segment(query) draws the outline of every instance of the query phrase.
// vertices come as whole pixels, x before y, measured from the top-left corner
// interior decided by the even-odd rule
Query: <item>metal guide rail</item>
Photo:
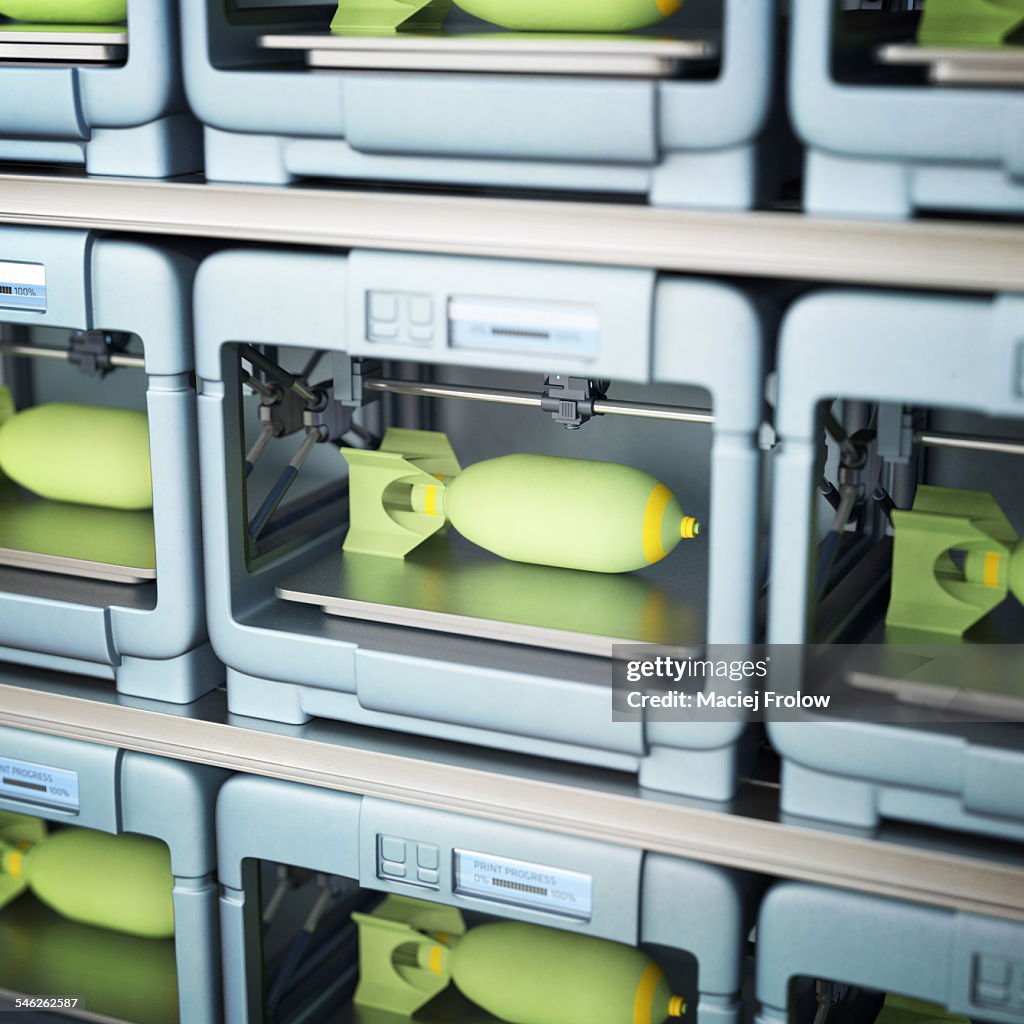
[[[51,27],[4,23],[0,27],[0,63],[23,64],[52,64],[65,66],[78,63],[95,65],[112,64],[124,60],[127,54],[128,35],[125,28],[117,26],[57,26]]]
[[[307,66],[319,68],[391,70],[466,71],[520,74],[595,74],[605,76],[638,76],[667,77],[686,72],[687,66],[700,68],[718,56],[718,46],[707,40],[635,36],[587,38],[571,36],[472,31],[445,33],[402,33],[380,36],[360,36],[326,32],[307,34],[267,34],[259,40],[264,49],[304,50]]]
[[[601,770],[561,766],[507,754],[496,754],[333,723],[287,726],[228,716],[223,695],[217,692],[186,708],[115,695],[105,687],[45,672],[0,666],[0,724],[345,791],[354,792],[680,856],[774,876],[803,880],[1024,921],[1024,864],[1018,847],[985,839],[888,828],[876,838],[780,823],[773,786],[750,784],[730,809],[640,790],[624,776]]]
[[[725,213],[655,208],[636,204],[473,196],[433,191],[407,192],[366,189],[208,185],[196,180],[165,181],[93,179],[74,174],[0,174],[0,222],[335,247],[380,249],[644,267],[669,271],[977,292],[1024,291],[1024,228],[1022,224],[924,219],[902,221],[821,219],[788,212]]]
[[[888,65],[922,66],[927,69],[929,80],[937,84],[987,86],[1009,89],[1024,87],[1024,54],[1012,47],[997,48],[928,47],[911,44],[892,44],[881,47],[878,53],[879,62]]]

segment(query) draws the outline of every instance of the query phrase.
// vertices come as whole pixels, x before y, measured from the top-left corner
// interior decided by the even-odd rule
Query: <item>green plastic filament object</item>
[[[146,938],[167,938],[174,934],[172,900],[173,882],[168,847],[156,839],[128,833],[114,835],[74,826],[48,836],[45,823],[37,818],[0,810],[0,910],[28,890],[50,908],[70,920]]]
[[[152,508],[152,492],[148,420],[144,412],[71,403],[51,403],[29,408],[0,421],[0,471],[20,486],[49,500],[124,510],[140,510]]]
[[[47,24],[75,25],[88,24],[104,25],[125,23],[127,16],[127,0],[0,0],[0,14],[21,22]]]
[[[522,453],[486,460],[462,470],[444,433],[390,428],[378,451],[343,450],[350,469],[349,481],[351,526],[343,547],[346,552],[401,558],[450,522],[469,541],[511,561],[609,573],[629,572],[663,559],[683,539],[693,539],[701,532],[697,519],[683,514],[678,500],[667,487],[642,470],[620,464]]]
[[[607,940],[521,922],[486,923],[467,930],[459,910],[392,894],[370,914],[352,914],[359,927],[360,979],[355,1004],[409,1016],[453,982],[463,995],[499,1019],[514,1024],[656,1024],[685,1015],[685,1000],[673,994],[662,969],[638,948]]]
[[[507,29],[517,31],[620,33],[652,25],[672,14],[680,8],[683,0],[507,0],[455,0],[456,4],[469,14]],[[351,34],[385,34],[400,31],[435,31],[439,29],[452,8],[452,0],[341,0],[331,24],[331,30]]]

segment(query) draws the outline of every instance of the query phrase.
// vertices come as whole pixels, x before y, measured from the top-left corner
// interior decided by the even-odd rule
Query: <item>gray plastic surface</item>
[[[923,296],[916,294],[826,291],[799,300],[784,320],[780,342],[778,428],[781,443],[774,462],[773,521],[786,527],[773,531],[768,633],[771,644],[800,644],[808,641],[809,594],[816,526],[816,470],[821,442],[816,425],[818,403],[835,397],[907,404],[934,409],[960,409],[1019,419],[1024,415],[1024,296],[1007,295],[990,299]],[[808,715],[806,721],[768,722],[770,739],[783,757],[782,808],[789,814],[874,828],[882,817],[901,818],[1017,839],[1024,839],[1024,747],[1021,724],[969,723],[938,726],[830,719]]]
[[[739,994],[744,949],[759,885],[752,876],[670,857],[433,810],[262,778],[237,776],[223,787],[216,808],[226,1004],[230,1024],[262,1022],[262,992],[257,939],[251,928],[259,913],[255,893],[245,887],[245,860],[260,859],[353,878],[370,890],[399,893],[458,907],[556,927],[632,944],[651,943],[687,951],[697,959],[699,992],[697,1019],[703,1024],[736,1024],[740,1018]],[[589,922],[578,922],[454,893],[449,867],[455,847],[587,873],[593,878],[593,915]],[[437,891],[377,877],[377,841],[381,835],[398,836],[438,846],[441,869]]]
[[[759,137],[771,107],[774,77],[775,6],[762,0],[726,0],[721,18],[723,45],[722,69],[716,79],[611,81],[600,77],[310,71],[299,66],[266,67],[273,55],[258,48],[259,36],[311,28],[280,11],[278,23],[230,21],[220,0],[182,0],[182,20],[186,87],[192,109],[206,126],[206,175],[213,180],[284,183],[308,176],[437,183],[640,193],[658,205],[739,209],[753,206],[759,189]]]
[[[181,1024],[216,1024],[223,1019],[219,951],[214,814],[216,795],[229,773],[214,768],[175,761],[74,740],[0,727],[0,756],[77,773],[81,804],[77,815],[0,796],[0,809],[37,816],[46,820],[113,833],[131,832],[158,838],[169,847],[174,882],[175,939]]]
[[[638,771],[642,785],[719,800],[731,797],[744,748],[741,723],[612,723],[609,662],[601,659],[524,652],[511,645],[443,638],[441,650],[430,634],[349,622],[273,596],[277,582],[341,545],[340,528],[248,570],[244,558],[244,480],[235,454],[243,446],[236,406],[227,396],[237,394],[238,372],[223,347],[236,341],[343,351],[360,343],[360,280],[366,265],[389,265],[394,285],[428,291],[434,281],[458,292],[466,259],[357,252],[350,256],[250,250],[218,253],[205,260],[197,277],[196,302],[205,542],[211,639],[228,672],[230,708],[234,713],[292,723],[322,716]],[[507,295],[548,294],[550,277],[562,281],[561,299],[592,298],[599,282],[604,304],[619,299],[612,330],[602,334],[599,350],[587,362],[558,357],[559,370],[703,387],[710,391],[716,415],[712,444],[707,642],[746,644],[755,639],[757,504],[759,461],[757,442],[763,375],[762,325],[755,307],[743,293],[729,286],[643,272],[496,261],[492,291]],[[552,370],[550,356],[491,352],[490,368]],[[407,360],[459,362],[462,352],[409,348]],[[289,306],[276,297],[301,294],[303,301]]]
[[[885,991],[942,1005],[952,1014],[1003,1024],[1018,1024],[1024,1017],[1024,924],[811,885],[787,882],[774,885],[762,902],[757,929],[757,998],[760,1003],[755,1024],[785,1024],[789,1019],[789,982],[796,977],[830,980]]]
[[[824,215],[906,217],[921,209],[1020,213],[1024,208],[1024,142],[1020,127],[1024,114],[1024,94],[1011,89],[839,82],[832,73],[834,23],[839,5],[828,0],[792,0],[789,76],[790,111],[795,127],[807,147],[804,205],[809,212]]]
[[[181,80],[177,0],[128,0],[128,60],[117,66],[60,65],[0,66],[0,160],[83,164],[88,173],[137,177],[166,177],[202,168],[202,144],[199,126],[187,111]]]
[[[44,264],[47,278],[47,311],[0,310],[0,319],[7,323],[81,329],[98,328],[131,332],[141,336],[144,348],[154,504],[153,513],[158,578],[154,596],[150,584],[143,595],[137,589],[11,569],[0,577],[18,585],[0,591],[0,646],[6,659],[41,665],[40,658],[67,659],[67,671],[86,661],[97,667],[89,674],[112,675],[122,693],[187,704],[221,683],[223,676],[207,642],[204,617],[194,386],[190,378],[192,363],[191,291],[196,261],[181,254],[137,242],[96,237],[93,233],[39,228],[0,228],[0,259]]]

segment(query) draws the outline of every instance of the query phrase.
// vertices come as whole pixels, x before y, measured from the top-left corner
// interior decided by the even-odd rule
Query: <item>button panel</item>
[[[435,301],[431,294],[376,290],[366,292],[366,337],[371,342],[406,344],[424,347],[431,345],[435,338]]]
[[[436,845],[394,836],[378,835],[377,852],[377,877],[383,880],[393,881],[400,880],[413,885],[440,890],[440,848]]]
[[[983,954],[977,954],[974,963],[974,980],[972,1000],[975,1005],[981,1008],[991,1008],[1006,1011],[1019,1012],[1024,1010],[1024,961],[1012,960],[1002,956]]]

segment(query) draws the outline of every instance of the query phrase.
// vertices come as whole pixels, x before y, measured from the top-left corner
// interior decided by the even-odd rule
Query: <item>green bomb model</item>
[[[874,1024],[972,1024],[968,1018],[949,1014],[945,1008],[939,1005],[888,993],[883,1006]]]
[[[127,833],[114,835],[83,828],[70,828],[48,835],[44,821],[12,812],[0,812],[0,909],[28,890],[54,911],[74,921],[146,938],[168,938],[174,934],[172,901],[173,881],[168,848],[156,839]]]
[[[530,454],[509,455],[481,462],[462,470],[444,433],[390,428],[378,451],[342,450],[349,465],[350,528],[343,547],[346,552],[402,558],[449,522],[472,543],[512,561],[609,573],[628,572],[661,560],[683,539],[695,538],[701,530],[696,519],[684,515],[677,499],[666,486],[639,469],[612,463]]]
[[[918,41],[922,46],[945,47],[989,47],[1024,44],[1024,0],[926,0],[918,32]]]
[[[49,500],[116,509],[139,510],[152,508],[152,491],[147,414],[141,412],[69,403],[53,403],[32,407],[5,419],[0,413],[0,471],[18,485]]]
[[[1012,594],[1024,604],[1024,545],[990,493],[919,485],[912,510],[893,511],[894,541],[891,596],[885,625],[959,637]],[[953,552],[961,556],[959,563],[953,559]]]
[[[0,0],[0,14],[21,22],[45,24],[79,25],[84,24],[124,24],[127,16],[127,0]]]
[[[620,33],[652,25],[678,10],[683,0],[507,0],[455,0],[456,5],[473,16],[513,31]],[[341,0],[331,26],[332,30],[352,34],[382,34],[401,30],[424,31],[438,30],[452,8],[452,0]]]
[[[453,983],[463,995],[499,1019],[513,1024],[661,1024],[668,1019],[683,1017],[686,1002],[672,993],[662,969],[637,948],[611,941],[520,922],[489,923],[468,930],[458,909],[398,896],[388,896],[372,914],[352,913],[360,932],[360,982],[355,997],[355,1004],[409,1016]]]

